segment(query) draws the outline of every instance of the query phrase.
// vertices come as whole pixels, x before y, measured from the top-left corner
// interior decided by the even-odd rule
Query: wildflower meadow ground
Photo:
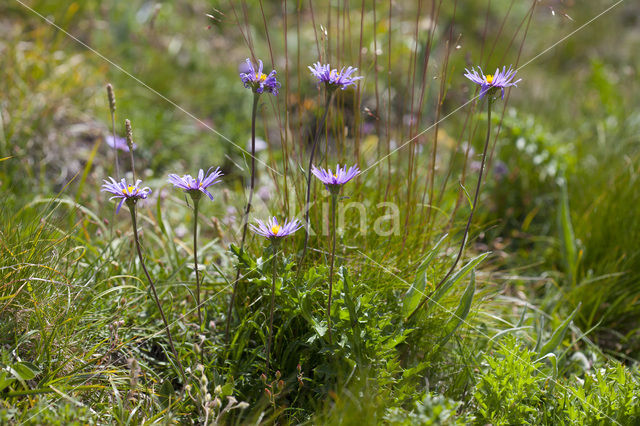
[[[640,160],[640,6],[626,0],[571,2],[543,1],[293,2],[196,1],[154,2],[8,0],[0,6],[0,191],[0,424],[169,424],[640,425],[640,247],[639,190]]]

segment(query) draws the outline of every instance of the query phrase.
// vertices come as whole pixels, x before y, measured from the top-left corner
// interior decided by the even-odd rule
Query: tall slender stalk
[[[275,292],[277,264],[277,255],[278,247],[276,242],[272,246],[274,252],[272,262],[272,285],[271,292],[270,311],[269,332],[267,344],[266,355],[266,369],[265,374],[268,375],[270,363],[270,354],[272,342],[273,332],[273,322],[275,302]]]
[[[116,103],[113,87],[110,83],[106,85],[110,110],[111,122],[112,126],[113,146],[113,150],[115,169],[116,178],[120,178],[119,163],[116,141],[115,119]]]
[[[125,123],[125,127],[127,144],[129,148],[130,159],[132,175],[134,184],[136,180],[135,163],[134,159],[133,146],[132,129],[130,120],[126,118]]]
[[[332,293],[333,279],[334,263],[335,259],[336,239],[336,208],[338,193],[331,193],[331,205],[332,227],[332,247],[330,264],[329,285],[329,289],[327,309],[328,333],[329,343],[332,344],[332,335],[331,312]]]
[[[121,178],[120,177],[118,155],[116,141],[115,118],[116,105],[116,101],[114,92],[113,87],[109,82],[106,87],[108,98],[110,113],[112,127],[113,143],[113,150],[115,169],[115,174],[116,180]],[[109,246],[108,244],[109,249],[112,249],[113,235],[113,230],[115,221],[116,213],[114,210],[112,216],[109,226]]]
[[[255,185],[255,130],[257,110],[260,93],[254,93],[254,97],[252,110],[251,127],[251,170],[250,187],[248,199],[243,219],[243,229],[239,253],[241,258],[243,253],[249,217]],[[232,295],[227,314],[227,320],[225,330],[225,342],[229,343],[230,324],[232,319],[233,309],[236,297],[239,278],[240,278],[241,262],[239,259],[236,271],[236,277],[233,283]]]
[[[307,170],[306,189],[305,214],[305,237],[302,255],[301,254],[300,265],[303,261],[307,251],[309,235],[309,218],[311,183],[311,169],[312,167],[316,149],[319,139],[325,124],[331,102],[335,89],[330,89],[327,87],[326,99],[324,111],[314,137],[314,141],[312,146]]]
[[[471,211],[469,215],[459,250],[455,260],[445,276],[438,283],[435,287],[432,293],[438,290],[446,281],[450,277],[458,263],[462,255],[472,220],[477,204],[486,160],[486,156],[491,134],[491,115],[493,99],[493,94],[489,93],[487,97],[487,131],[486,138],[483,150],[481,165],[473,202]],[[411,319],[422,307],[431,298],[427,295],[407,318],[407,321]]]
[[[194,216],[193,239],[194,263],[196,282],[196,300],[198,311],[198,318],[199,328],[202,333],[203,330],[203,321],[201,309],[200,292],[200,282],[199,278],[198,257],[197,235],[198,227],[198,214],[199,198],[192,196],[192,199],[194,203]]]
[[[143,270],[145,274],[153,294],[155,302],[160,313],[165,327],[165,329],[173,355],[179,368],[179,371],[185,384],[187,383],[183,367],[174,345],[168,322],[163,310],[153,281],[146,267],[140,245],[138,235],[135,204],[135,201],[131,200],[127,200],[127,205],[130,209],[133,231],[135,244],[138,256]]]

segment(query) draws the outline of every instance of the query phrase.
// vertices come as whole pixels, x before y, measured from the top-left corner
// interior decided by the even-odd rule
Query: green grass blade
[[[416,277],[414,282],[406,293],[403,300],[402,313],[405,318],[415,310],[423,296],[425,291],[427,278],[427,270],[429,265],[440,251],[439,249],[447,236],[446,233],[433,247],[427,254],[418,267]]]
[[[428,300],[426,306],[426,312],[433,308],[446,293],[461,281],[481,262],[490,254],[487,252],[472,259],[463,267],[446,281]]]
[[[569,275],[570,282],[572,286],[576,284],[576,277],[578,262],[577,248],[575,237],[570,215],[569,198],[566,183],[562,185],[560,209],[559,210],[559,232],[560,232],[566,271]]]
[[[576,308],[563,322],[553,333],[549,341],[544,344],[540,350],[539,355],[541,358],[552,352],[559,346],[563,339],[567,329],[580,308],[580,303]]]
[[[437,345],[442,346],[451,338],[455,332],[466,320],[470,311],[475,291],[475,270],[472,270],[470,280],[455,312],[451,316],[444,328],[445,332],[444,336]]]

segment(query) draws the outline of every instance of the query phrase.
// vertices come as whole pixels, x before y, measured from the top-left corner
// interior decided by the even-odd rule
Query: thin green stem
[[[241,258],[242,256],[245,242],[249,216],[251,207],[255,184],[255,176],[256,172],[255,161],[255,132],[257,110],[260,94],[254,92],[254,97],[252,110],[251,127],[251,170],[250,187],[248,199],[243,220],[243,229],[239,253]],[[236,271],[236,277],[234,281],[231,299],[228,310],[225,331],[225,342],[229,343],[230,326],[237,292],[238,282],[240,277],[241,265],[241,261],[239,260]]]
[[[198,214],[199,198],[192,197],[194,204],[194,216],[193,239],[194,263],[196,282],[196,300],[198,311],[198,319],[199,329],[201,333],[203,330],[203,319],[201,310],[200,289],[199,271],[198,264],[198,249],[197,242],[198,220]]]
[[[153,281],[146,267],[140,245],[138,235],[135,204],[135,201],[129,200],[127,202],[131,215],[134,238],[136,248],[141,265],[148,281],[154,297],[157,306],[164,324],[169,343],[173,354],[179,368],[179,371],[185,384],[187,383],[183,367],[174,345],[168,322],[164,313]]]
[[[272,285],[271,292],[270,311],[269,332],[267,344],[266,355],[266,367],[265,374],[269,374],[270,360],[270,355],[272,342],[273,332],[273,322],[275,303],[276,276],[277,266],[277,252],[278,248],[274,244],[273,247],[274,252],[272,262],[273,262],[272,271]]]
[[[335,256],[336,242],[336,207],[338,195],[337,193],[332,193],[331,198],[332,231],[332,247],[330,264],[329,285],[329,289],[327,309],[328,332],[329,344],[332,344],[332,335],[331,312],[333,277]]]
[[[300,260],[301,266],[306,255],[308,245],[309,233],[309,219],[311,183],[311,171],[316,149],[320,136],[325,125],[331,101],[335,90],[331,89],[328,89],[324,111],[321,119],[315,134],[314,141],[312,146],[308,164],[306,184],[306,197],[304,213],[305,211],[305,237],[303,251]]]
[[[465,247],[468,234],[472,220],[477,204],[486,160],[486,156],[491,134],[491,114],[493,98],[492,98],[493,94],[489,93],[487,96],[487,133],[483,151],[481,164],[472,207],[465,229],[460,247],[455,260],[445,276],[438,283],[434,288],[431,294],[438,290],[446,281],[451,276],[461,257]],[[407,322],[419,311],[430,298],[431,297],[427,295],[407,318]]]

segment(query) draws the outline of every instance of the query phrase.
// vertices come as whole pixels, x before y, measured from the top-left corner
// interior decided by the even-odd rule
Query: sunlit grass
[[[524,81],[494,106],[486,173],[465,252],[440,293],[434,289],[454,263],[471,208],[487,123],[486,104],[474,101],[473,87],[463,76],[465,66],[521,65],[601,10],[596,1],[580,8],[535,2],[459,2],[301,4],[228,2],[117,3],[90,1],[61,5],[35,0],[31,6],[138,78],[132,79],[14,2],[0,7],[1,80],[0,187],[5,195],[0,216],[0,422],[41,424],[72,421],[129,424],[163,422],[393,424],[537,423],[579,422],[601,416],[602,422],[633,422],[639,415],[631,402],[638,391],[638,297],[637,201],[638,119],[631,109],[637,104],[633,30],[621,31],[627,43],[611,50],[610,27],[627,28],[629,11],[614,11],[518,72]],[[252,95],[239,82],[237,63],[261,57],[283,84],[278,97],[262,96],[257,106],[257,135],[267,143],[259,153],[252,218],[303,216],[310,147],[318,133],[317,165],[357,164],[364,173],[345,186],[339,203],[334,266],[331,241],[330,196],[320,183],[312,184],[310,221],[317,233],[309,238],[309,253],[301,260],[302,231],[282,243],[276,274],[261,240],[248,234],[245,253],[238,252],[251,159],[245,151],[250,136]],[[111,150],[102,142],[111,125],[105,83],[112,82],[117,97],[116,133],[123,137],[125,117],[134,122],[137,173],[154,192],[138,209],[139,238],[187,378],[177,375],[162,322],[135,251],[129,217],[98,191],[103,178],[114,173]],[[189,201],[166,184],[167,173],[181,174],[213,165],[222,167],[225,175],[213,202],[200,205],[195,218]],[[356,88],[337,92],[322,127],[325,98],[306,66],[318,60],[337,67],[353,65],[364,78]],[[240,278],[228,345],[223,334],[237,264]],[[374,222],[390,212],[384,202],[398,206],[396,222],[383,222],[390,235],[374,230]],[[200,275],[195,276],[192,229],[198,229]],[[426,294],[433,298],[413,318],[407,318]],[[333,288],[330,323],[326,315],[330,276]],[[268,322],[272,312],[275,331],[270,345]],[[511,386],[507,396],[498,391],[505,382]],[[276,309],[269,307],[273,287]],[[266,350],[273,368],[265,368]]]

